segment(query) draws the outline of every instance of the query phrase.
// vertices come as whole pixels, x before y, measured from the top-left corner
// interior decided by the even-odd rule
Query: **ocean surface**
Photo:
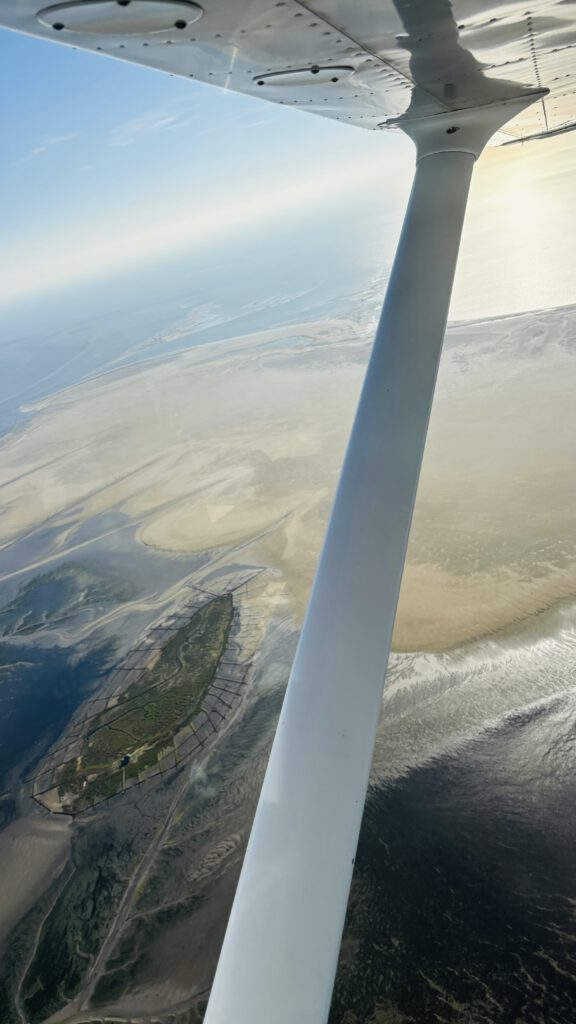
[[[576,1015],[576,820],[573,812],[576,795],[576,635],[573,606],[549,617],[517,638],[474,645],[464,654],[432,658],[410,673],[410,656],[399,656],[393,663],[383,709],[374,768],[358,854],[353,895],[332,1018],[343,1021],[350,1010],[366,1021],[380,1005],[383,1021],[515,1024],[569,1024]]]

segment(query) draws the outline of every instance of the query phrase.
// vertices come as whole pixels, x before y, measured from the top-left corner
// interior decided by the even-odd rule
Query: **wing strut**
[[[205,1020],[206,1024],[323,1024],[327,1019],[362,816],[402,573],[473,165],[487,140],[502,124],[537,97],[533,94],[508,102],[399,124],[417,143],[417,165],[414,183],[377,333],[250,838]]]

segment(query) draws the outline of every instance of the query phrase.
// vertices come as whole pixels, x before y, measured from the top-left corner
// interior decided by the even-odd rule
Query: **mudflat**
[[[59,874],[68,859],[70,844],[71,818],[63,815],[58,817],[37,815],[17,819],[0,833],[0,945],[13,926],[37,900]]]

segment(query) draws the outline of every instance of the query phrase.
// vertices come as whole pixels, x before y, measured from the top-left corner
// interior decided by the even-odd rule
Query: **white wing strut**
[[[533,94],[505,103],[401,124],[417,144],[418,160],[414,184],[378,330],[285,699],[206,1016],[206,1024],[324,1024],[328,1013],[368,780],[400,584],[473,165],[487,140],[503,123],[536,98]]]

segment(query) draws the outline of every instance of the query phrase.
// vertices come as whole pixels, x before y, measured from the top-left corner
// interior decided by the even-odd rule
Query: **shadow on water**
[[[0,795],[6,791],[17,776],[29,774],[54,740],[61,733],[75,709],[98,684],[106,671],[113,651],[112,643],[102,644],[80,653],[71,647],[43,647],[6,643],[0,645]]]
[[[415,770],[396,783],[372,787],[365,812],[352,895],[331,1016],[332,1024],[374,1021],[380,1024],[436,1024],[443,1021],[464,1024],[568,1024],[576,1019],[576,823],[572,814],[576,795],[576,698],[570,696],[507,719],[457,753]]]

